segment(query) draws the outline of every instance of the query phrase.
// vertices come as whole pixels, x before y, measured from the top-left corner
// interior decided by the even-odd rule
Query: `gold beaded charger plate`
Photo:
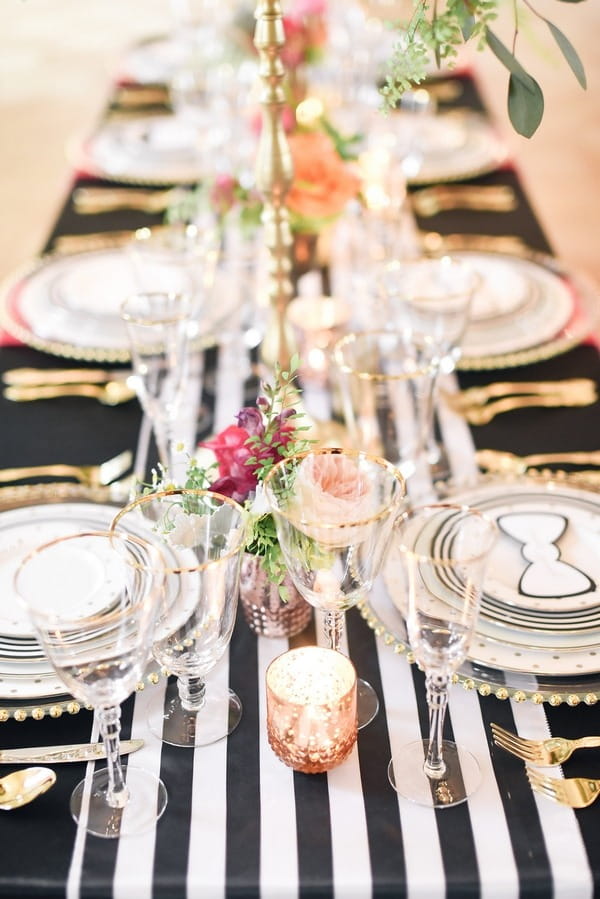
[[[37,545],[64,534],[87,530],[107,530],[120,504],[111,501],[110,488],[87,488],[77,484],[58,483],[17,486],[0,490],[0,722],[14,716],[18,721],[29,715],[39,720],[47,713],[54,716],[66,711],[72,714],[80,710],[80,704],[65,691],[64,685],[56,676],[34,635],[25,612],[21,608],[13,586],[14,574],[22,558]],[[159,678],[157,665],[151,664],[146,671],[144,681],[139,687],[156,682]]]
[[[205,174],[205,163],[199,147],[199,130],[196,124],[174,115],[163,114],[106,120],[79,148],[71,147],[69,153],[79,168],[83,168],[88,174],[108,180],[128,183],[154,185],[197,183]],[[210,125],[207,112],[206,128]]]
[[[127,335],[119,314],[121,298],[140,289],[133,262],[126,247],[109,245],[70,254],[52,253],[40,257],[8,278],[0,287],[0,325],[24,344],[53,355],[85,361],[120,363],[129,360]],[[220,297],[218,303],[208,303],[202,313],[200,342],[205,346],[215,342],[221,329],[236,310],[236,290]]]
[[[600,494],[569,484],[567,480],[524,478],[484,478],[480,484],[448,497],[452,502],[465,503],[496,519],[501,532],[487,567],[481,611],[467,661],[455,676],[465,687],[477,687],[482,694],[553,702],[595,702],[600,690]],[[411,654],[402,613],[402,580],[393,550],[383,576],[384,585],[362,605],[362,615],[377,634],[397,652]],[[452,602],[452,584],[440,582],[436,587],[436,595],[442,602]],[[517,612],[516,620],[504,621],[493,613],[500,609]],[[551,625],[537,630],[539,618]],[[587,618],[594,619],[593,627],[587,628]],[[554,627],[557,621],[565,627]]]
[[[599,298],[597,285],[584,275],[569,270],[553,257],[532,251],[511,254],[488,251],[455,250],[452,254],[473,266],[482,278],[481,297],[475,297],[474,308],[482,311],[472,319],[462,342],[462,354],[457,367],[463,370],[479,370],[498,369],[530,364],[562,354],[582,342],[597,327],[599,312]],[[517,294],[523,301],[514,309],[512,305],[515,295],[515,284],[519,287]]]
[[[407,182],[411,185],[448,182],[469,178],[493,171],[500,167],[508,158],[507,146],[491,123],[481,113],[465,110],[455,110],[435,115],[415,115],[401,112],[390,119],[391,126],[395,131],[399,145],[408,148],[403,165]]]

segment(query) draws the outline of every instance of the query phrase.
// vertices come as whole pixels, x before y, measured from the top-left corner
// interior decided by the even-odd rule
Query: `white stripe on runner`
[[[457,685],[450,688],[449,708],[455,738],[457,743],[471,752],[480,764],[482,779],[481,787],[469,798],[469,811],[480,875],[482,899],[508,899],[519,895],[519,879],[508,827],[491,759],[483,721],[481,717],[478,694],[475,690],[467,691]],[[489,697],[487,702],[496,702],[495,698]]]
[[[156,827],[144,833],[129,836],[119,842],[115,867],[113,886],[113,899],[150,899],[152,892],[154,859],[156,836]],[[166,680],[162,679],[159,684],[146,687],[141,693],[136,693],[131,733],[132,739],[145,738],[145,743],[142,748],[128,757],[127,765],[128,769],[140,769],[160,777],[162,743],[148,733],[147,717],[150,704],[157,701],[163,703],[166,684]]]
[[[281,638],[270,638],[258,637],[259,722],[260,792],[261,801],[260,816],[261,831],[260,890],[261,899],[291,899],[299,894],[298,852],[293,771],[281,762],[270,747],[267,737],[267,725],[265,675],[268,665],[274,658],[288,649],[288,640]]]
[[[227,790],[227,738],[194,750],[194,762],[187,879],[187,893],[189,897],[198,896],[215,899],[224,895],[226,860]],[[227,652],[216,668],[212,670],[206,680],[208,693],[211,685],[227,691],[229,685],[229,658]]]
[[[405,858],[408,895],[413,899],[435,899],[446,895],[444,867],[434,811],[417,805],[398,797]],[[402,746],[421,738],[415,692],[413,684],[411,669],[405,658],[395,653],[379,639],[376,644],[385,702],[392,755],[401,766]],[[372,590],[386,589],[379,578]],[[381,763],[387,766],[389,759],[384,759]]]
[[[575,812],[535,793],[536,802],[552,874],[555,899],[586,899],[594,894],[593,876],[589,864]],[[546,739],[549,735],[549,729],[543,708],[531,702],[517,703],[511,700],[511,704],[516,726],[520,735],[534,739]],[[544,769],[544,772],[553,777],[562,777],[561,767]],[[525,790],[530,788],[524,784]]]
[[[67,879],[65,894],[65,899],[78,899],[80,892],[83,860],[86,842],[85,820],[87,816],[87,812],[77,825],[72,857]],[[89,762],[86,767],[85,777],[88,783],[84,800],[87,804],[89,796],[89,784],[94,771],[95,762]],[[94,714],[90,738],[90,742],[95,743],[99,738],[99,731],[97,718]]]
[[[328,772],[328,786],[331,826],[334,894],[342,899],[369,899],[372,895],[372,878],[365,809],[362,788],[358,751],[356,745],[349,757],[342,765]]]

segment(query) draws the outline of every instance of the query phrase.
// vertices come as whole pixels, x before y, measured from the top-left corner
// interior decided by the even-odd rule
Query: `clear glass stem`
[[[440,779],[444,775],[446,768],[442,754],[443,729],[448,700],[448,676],[439,672],[431,672],[426,675],[426,686],[427,702],[429,710],[429,741],[427,753],[424,764],[424,772],[429,778]]]
[[[112,808],[122,808],[126,805],[129,798],[129,791],[125,784],[119,751],[121,726],[120,722],[121,712],[120,706],[106,708],[99,708],[97,712],[100,730],[106,752],[108,776],[107,803]]]
[[[187,711],[196,712],[200,711],[204,705],[206,700],[206,689],[205,682],[199,677],[177,678],[178,692],[182,707]]]
[[[344,627],[344,612],[337,610],[326,610],[324,617],[324,633],[329,643],[329,647],[334,650],[339,652],[340,650]]]

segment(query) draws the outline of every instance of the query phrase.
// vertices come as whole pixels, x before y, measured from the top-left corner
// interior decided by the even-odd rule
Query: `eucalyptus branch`
[[[414,11],[407,25],[393,23],[399,34],[389,62],[384,85],[381,89],[385,108],[392,109],[397,106],[405,92],[412,89],[426,78],[433,59],[438,67],[444,64],[451,68],[455,63],[458,50],[464,43],[472,41],[478,50],[489,49],[508,71],[508,112],[511,123],[519,134],[531,138],[543,118],[544,98],[539,84],[525,69],[515,56],[519,32],[519,3],[523,3],[538,19],[547,25],[565,60],[581,86],[586,89],[586,78],[584,68],[576,50],[560,29],[536,10],[529,0],[512,0],[514,19],[514,31],[510,50],[491,29],[502,0],[445,0],[442,8],[442,0],[414,0]],[[585,0],[562,0],[571,3],[585,2]]]

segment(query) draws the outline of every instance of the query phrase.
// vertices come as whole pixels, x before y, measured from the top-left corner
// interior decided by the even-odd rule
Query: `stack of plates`
[[[469,654],[470,661],[488,667],[527,674],[563,677],[591,675],[600,671],[600,495],[557,483],[528,482],[508,483],[493,481],[451,499],[481,510],[498,523],[500,535],[488,562],[478,623]],[[403,601],[399,561],[393,554],[386,572],[386,581],[394,607],[401,611]],[[439,580],[432,588],[440,603],[456,604],[459,585]]]

